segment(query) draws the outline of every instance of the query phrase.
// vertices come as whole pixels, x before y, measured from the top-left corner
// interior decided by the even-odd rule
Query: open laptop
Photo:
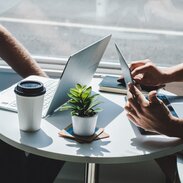
[[[124,80],[126,85],[126,87],[128,83],[132,83],[135,84],[131,75],[131,72],[129,67],[121,52],[116,44],[115,45],[119,58],[121,69],[123,73]],[[170,101],[169,101],[167,96],[162,93],[158,93],[157,97],[163,101],[164,103],[175,117],[179,117],[178,116],[174,109],[170,103]],[[151,133],[152,134],[151,132],[146,131],[143,129],[139,127],[138,127],[142,135],[143,134],[147,134]],[[148,99],[147,96],[146,98]]]
[[[88,46],[74,54],[70,56],[60,78],[61,79],[56,79],[46,78],[38,76],[29,76],[24,80],[34,80],[42,82],[46,88],[47,91],[45,95],[43,110],[42,116],[44,117],[50,115],[69,99],[68,98],[67,94],[71,88],[75,86],[78,82],[82,85],[89,85],[96,70],[103,55],[111,37],[111,35],[109,35]],[[0,108],[17,112],[16,97],[14,93],[16,84],[5,90],[0,93]]]

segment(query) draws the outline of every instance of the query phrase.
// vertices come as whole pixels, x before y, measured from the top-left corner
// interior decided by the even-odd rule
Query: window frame
[[[32,56],[37,62],[44,71],[51,77],[56,78],[60,77],[61,74],[67,62],[68,58],[47,57],[41,56]],[[95,77],[100,77],[100,76],[108,74],[113,75],[121,75],[121,71],[120,64],[118,63],[110,62],[106,62],[103,60],[101,60],[99,65],[95,73]],[[8,64],[0,58],[0,68],[1,72],[14,72]]]

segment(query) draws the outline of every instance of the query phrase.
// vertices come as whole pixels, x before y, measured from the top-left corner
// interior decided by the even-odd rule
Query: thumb
[[[151,103],[159,103],[159,99],[157,97],[157,92],[154,90],[150,92],[148,96],[150,104]]]

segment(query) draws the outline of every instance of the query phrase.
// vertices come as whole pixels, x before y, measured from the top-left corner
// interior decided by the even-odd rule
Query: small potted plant
[[[68,94],[70,100],[64,104],[61,108],[61,110],[71,110],[72,122],[73,130],[76,135],[85,136],[90,136],[94,134],[96,126],[98,114],[102,109],[97,107],[101,102],[97,100],[97,98],[99,94],[93,94],[92,96],[92,86],[88,87],[85,85],[83,86],[79,84],[77,84],[76,83],[75,88],[71,88],[69,93]]]

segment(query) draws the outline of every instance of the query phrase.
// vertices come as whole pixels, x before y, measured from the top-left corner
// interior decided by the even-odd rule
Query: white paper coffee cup
[[[41,123],[42,111],[44,99],[44,95],[46,91],[46,90],[42,83],[41,82],[33,81],[20,81],[15,88],[16,98],[17,107],[18,111],[19,125],[20,130],[32,132],[30,131],[36,131],[40,129]]]

